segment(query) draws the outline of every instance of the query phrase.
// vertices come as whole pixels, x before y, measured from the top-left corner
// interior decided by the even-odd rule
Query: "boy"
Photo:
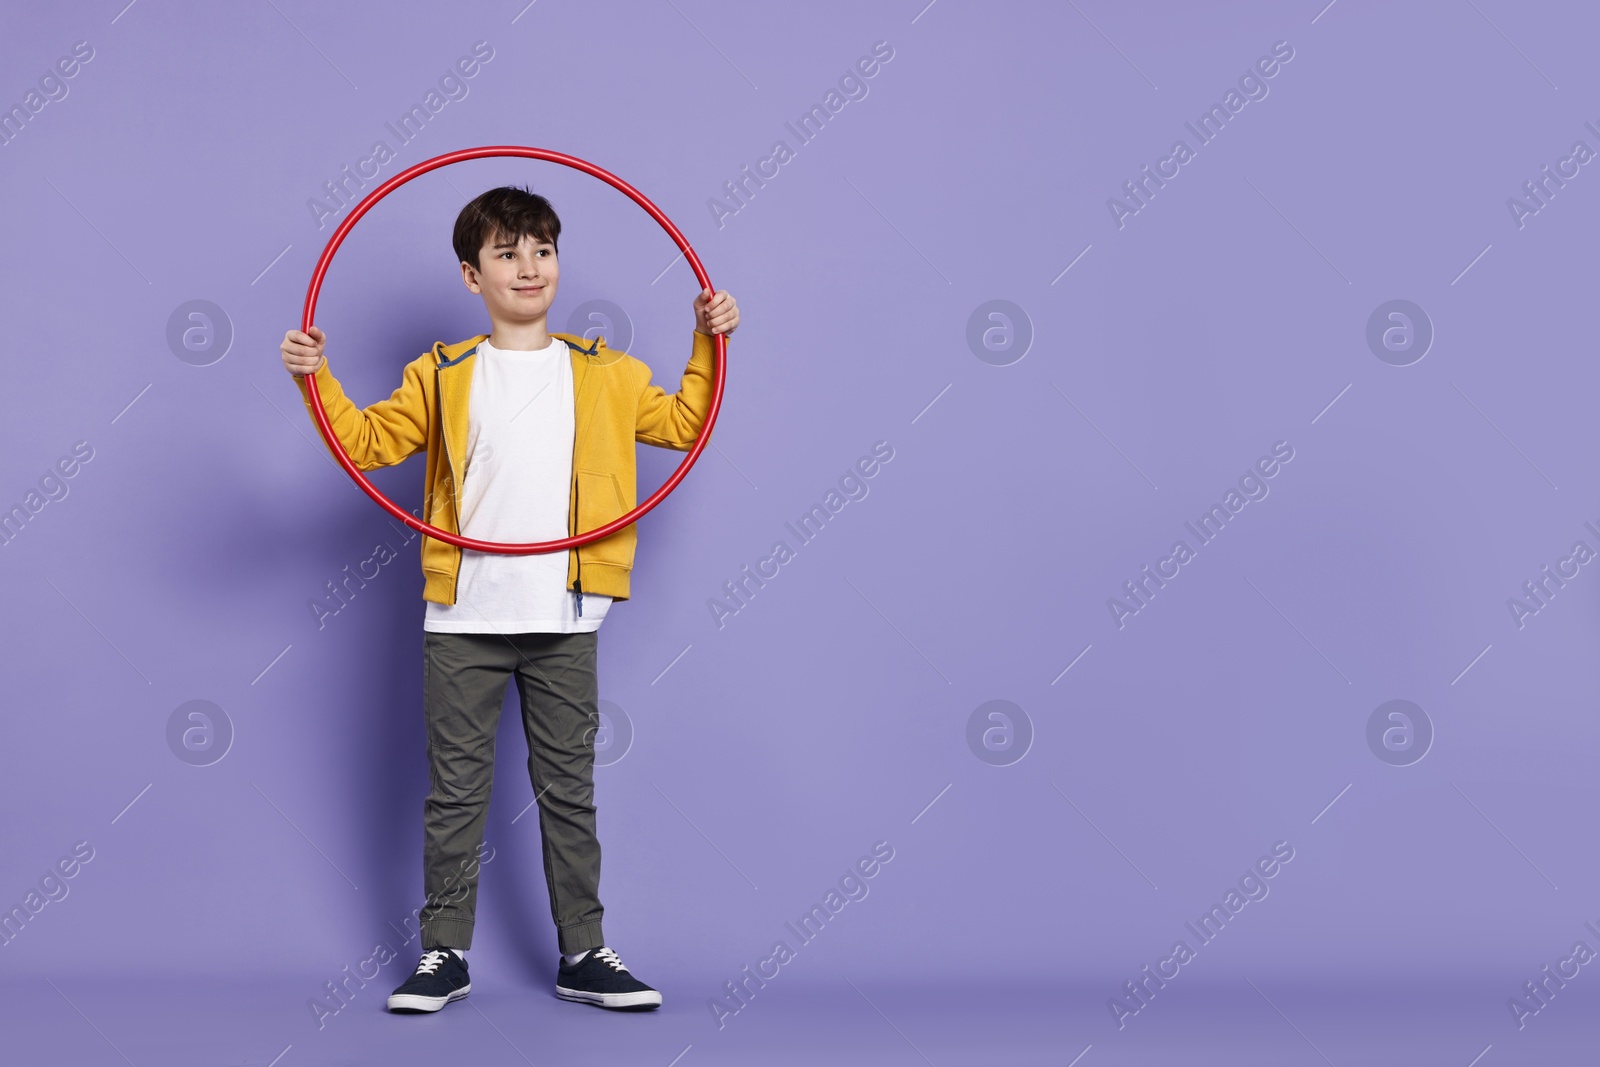
[[[695,298],[693,347],[678,394],[666,394],[641,361],[578,335],[547,332],[547,316],[557,290],[559,219],[544,196],[504,186],[476,197],[457,217],[452,240],[466,289],[482,297],[493,330],[450,346],[439,343],[405,367],[402,383],[388,399],[360,410],[347,398],[325,364],[323,331],[288,331],[280,349],[310,411],[307,376],[313,373],[332,428],[358,468],[370,471],[426,450],[425,522],[478,540],[521,543],[551,540],[597,528],[636,506],[635,441],[687,452],[703,425],[713,391],[714,333],[732,334],[740,318],[730,293],[704,291]],[[631,526],[566,553],[509,555],[465,550],[425,535],[420,548],[425,580],[424,697],[431,788],[424,805],[424,905],[419,913],[423,954],[415,971],[387,1000],[392,1012],[434,1011],[470,993],[466,956],[473,934],[480,847],[492,784],[495,735],[508,676],[514,677],[521,702],[552,914],[558,934],[557,996],[607,1008],[645,1010],[660,1006],[661,994],[633,976],[603,939],[593,781],[594,735],[597,725],[596,633],[613,600],[627,600],[637,531]]]

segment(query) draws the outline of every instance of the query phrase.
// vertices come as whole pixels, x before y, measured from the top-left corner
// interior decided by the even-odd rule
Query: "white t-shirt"
[[[573,377],[568,345],[554,337],[548,347],[536,351],[498,350],[485,341],[477,347],[470,390],[467,450],[459,501],[462,535],[482,540],[517,543],[556,540],[567,536],[575,422]],[[566,587],[568,552],[510,555],[463,549],[455,605],[427,602],[424,631],[477,633],[588,632],[599,629],[613,598],[585,592],[579,617],[576,594]]]

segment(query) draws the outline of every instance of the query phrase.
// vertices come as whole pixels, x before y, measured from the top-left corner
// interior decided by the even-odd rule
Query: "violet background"
[[[1592,847],[1600,580],[1587,567],[1520,629],[1506,602],[1600,523],[1592,450],[1594,178],[1588,165],[1519,229],[1505,203],[1600,121],[1594,9],[1577,3],[932,3],[745,5],[721,2],[215,5],[117,0],[6,11],[0,102],[11,103],[79,39],[96,55],[0,154],[8,368],[0,504],[10,508],[80,439],[96,454],[0,553],[6,584],[6,773],[0,777],[0,905],[9,908],[79,839],[96,855],[0,954],[0,1026],[33,1063],[414,1063],[472,1048],[479,1062],[1463,1063],[1575,1062],[1600,1033],[1587,967],[1520,1031],[1505,1003],[1600,923],[1600,858]],[[533,812],[513,691],[506,707],[467,1005],[421,1019],[386,1016],[381,1000],[416,961],[392,927],[421,903],[421,580],[414,541],[320,631],[308,602],[395,530],[325,454],[277,355],[327,236],[305,205],[480,39],[495,55],[378,178],[454,148],[511,142],[568,151],[628,179],[671,216],[742,311],[713,442],[671,499],[642,520],[632,593],[601,628],[601,695],[633,724],[632,749],[597,773],[607,939],[667,1000],[652,1016],[616,1016],[553,1000],[554,946]],[[562,214],[562,282],[550,328],[592,298],[626,309],[637,354],[671,390],[688,355],[694,279],[656,224],[610,187],[553,165],[506,159],[463,164],[416,179],[368,213],[339,252],[318,305],[334,371],[360,404],[385,398],[420,351],[488,329],[448,247],[455,212],[485,187],[530,181]],[[1105,605],[1279,440],[1295,450],[1269,489],[1120,630]],[[708,1005],[878,840],[896,850],[869,888],[720,1030]],[[1122,1030],[1107,1004],[1280,839],[1295,859]],[[881,439],[895,452],[856,500],[721,629],[707,605]],[[1295,57],[1120,230],[1105,205],[1280,40]],[[1397,297],[1422,306],[1436,333],[1427,356],[1403,368],[1378,360],[1364,338],[1373,309]],[[195,298],[220,304],[234,332],[227,355],[203,367],[178,359],[165,340],[169,315]],[[1394,767],[1368,748],[1367,719],[1392,698],[1418,703],[1436,734],[1422,760]],[[222,707],[236,734],[223,760],[190,767],[167,745],[173,709],[198,698]],[[1034,737],[1019,762],[989,766],[967,746],[973,710],[999,698],[1021,706]],[[995,367],[967,345],[968,318],[993,298],[1020,305],[1034,334],[1023,359]],[[786,130],[879,40],[895,54],[809,145]],[[320,1029],[307,1002],[386,939],[400,955]],[[706,203],[780,138],[796,157],[720,227]],[[421,458],[372,477],[408,509],[421,503]],[[641,499],[682,456],[641,447]]]

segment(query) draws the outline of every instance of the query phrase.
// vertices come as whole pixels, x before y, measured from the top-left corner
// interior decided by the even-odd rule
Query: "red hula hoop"
[[[718,415],[724,391],[726,334],[714,334],[716,354],[714,387],[709,413],[694,444],[673,474],[649,497],[630,512],[598,528],[558,540],[514,544],[478,540],[435,528],[390,501],[356,466],[334,434],[318,392],[314,374],[306,376],[315,423],[346,473],[383,509],[408,526],[444,542],[464,548],[503,554],[531,554],[569,549],[601,539],[629,525],[654,508],[678,485],[702,453]],[[363,198],[335,230],[317,263],[306,295],[301,330],[310,329],[322,281],[338,247],[359,219],[390,192],[414,178],[442,166],[476,158],[514,156],[559,163],[605,181],[629,197],[653,217],[681,249],[703,290],[716,291],[694,250],[676,226],[654,203],[625,181],[592,163],[560,152],[524,146],[504,145],[457,150],[425,160],[395,175]]]

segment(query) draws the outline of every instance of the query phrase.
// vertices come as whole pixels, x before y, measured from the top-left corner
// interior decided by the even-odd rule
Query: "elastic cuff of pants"
[[[559,951],[565,956],[604,946],[601,921],[597,920],[558,929],[558,941]]]
[[[452,947],[470,950],[474,924],[470,920],[440,919],[423,923],[421,934],[423,951],[443,947]]]

